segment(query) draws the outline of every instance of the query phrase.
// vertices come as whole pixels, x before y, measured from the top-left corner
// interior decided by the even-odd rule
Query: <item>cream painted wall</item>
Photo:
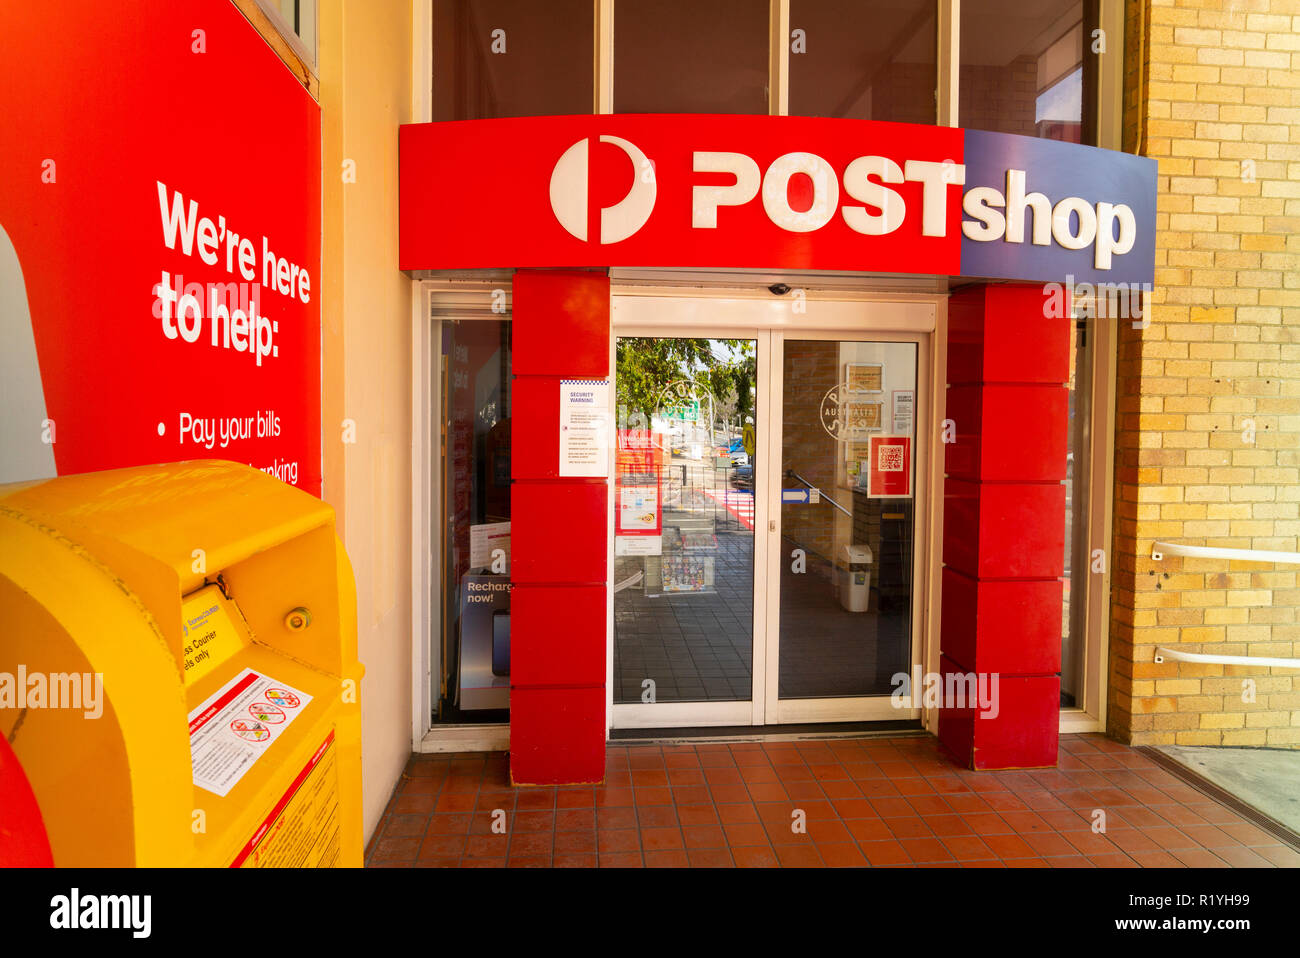
[[[411,119],[411,0],[321,0],[318,65],[323,123],[323,352],[324,498],[336,508],[342,537],[354,567],[357,582],[359,656],[367,672],[362,687],[363,802],[366,836],[372,835],[411,751],[410,416],[411,282],[398,270],[398,125]],[[355,443],[345,443],[343,422],[355,423]],[[347,161],[355,164],[355,182],[344,182]]]

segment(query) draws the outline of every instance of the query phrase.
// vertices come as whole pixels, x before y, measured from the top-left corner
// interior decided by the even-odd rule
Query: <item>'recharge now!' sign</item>
[[[321,492],[320,258],[320,108],[229,0],[122,5],[51,0],[1,6],[0,111],[6,128],[0,151],[0,376],[4,400],[0,415],[0,482],[166,461],[214,457],[247,463],[314,494]]]

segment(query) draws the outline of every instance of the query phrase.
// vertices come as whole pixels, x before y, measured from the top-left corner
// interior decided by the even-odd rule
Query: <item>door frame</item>
[[[749,336],[769,340],[766,349],[760,344],[758,380],[769,396],[757,408],[759,435],[772,435],[770,416],[782,375],[772,362],[774,333],[820,332],[828,337],[873,339],[893,334],[918,342],[917,423],[927,414],[936,425],[945,413],[945,378],[934,372],[946,368],[947,294],[857,289],[839,282],[819,288],[799,288],[781,296],[758,284],[741,287],[717,284],[665,285],[659,277],[649,282],[614,281],[611,293],[610,377],[616,376],[615,349],[618,336]],[[775,536],[768,530],[770,495],[764,503],[755,498],[755,596],[764,595],[767,601],[755,603],[754,630],[765,638],[754,646],[754,676],[763,675],[764,689],[755,688],[750,701],[735,703],[661,703],[654,705],[614,704],[613,645],[614,640],[613,587],[607,595],[607,729],[741,726],[760,727],[775,724],[775,716],[767,714],[768,682],[775,682],[776,670],[765,668],[776,650],[774,631],[766,627],[780,599],[767,586],[770,542],[779,541],[779,521]],[[924,442],[918,425],[915,500],[926,505],[915,517],[913,658],[927,671],[937,671],[943,472],[939,429],[931,429]],[[806,705],[836,700],[792,700],[783,723],[794,732],[800,723],[838,721],[831,707]],[[892,709],[886,696],[880,720],[920,718],[924,728],[937,729],[937,710]],[[764,468],[770,483],[780,464],[769,440]],[[613,583],[614,537],[612,518],[608,525],[608,581]],[[609,482],[608,516],[614,515],[614,482]],[[927,382],[921,383],[921,370],[928,370]],[[609,474],[614,476],[612,448]]]
[[[933,332],[882,330],[861,331],[802,329],[772,331],[769,349],[772,369],[767,394],[772,410],[768,418],[773,428],[767,461],[769,499],[782,485],[784,422],[779,408],[783,405],[784,342],[788,340],[805,340],[913,343],[917,346],[913,443],[915,449],[913,501],[913,539],[916,544],[926,526],[933,496],[928,488],[923,495],[921,477],[928,475],[930,448],[918,438],[941,433],[931,418],[933,370],[930,365]],[[800,723],[911,720],[919,717],[919,709],[893,707],[891,695],[781,700],[778,693],[780,650],[780,563],[770,561],[765,591],[767,621],[775,624],[766,630],[766,660],[777,665],[765,672],[765,724],[783,725]],[[926,660],[922,591],[918,586],[923,582],[927,558],[914,544],[912,562],[912,625],[910,666]],[[776,548],[782,537],[781,510],[775,510],[775,526],[766,534]]]

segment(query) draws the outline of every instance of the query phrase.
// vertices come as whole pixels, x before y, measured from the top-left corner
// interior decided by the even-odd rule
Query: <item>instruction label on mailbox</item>
[[[249,669],[245,669],[213,695],[189,714],[193,780],[195,785],[222,797],[229,792],[312,700],[311,695]]]

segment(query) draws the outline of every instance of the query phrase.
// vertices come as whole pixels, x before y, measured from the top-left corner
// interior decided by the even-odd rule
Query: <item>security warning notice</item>
[[[195,785],[222,797],[230,791],[311,701],[312,696],[276,680],[245,669],[216,693],[189,714],[193,780]]]
[[[334,733],[332,731],[297,776],[234,860],[231,867],[334,867],[340,852],[340,829]]]

